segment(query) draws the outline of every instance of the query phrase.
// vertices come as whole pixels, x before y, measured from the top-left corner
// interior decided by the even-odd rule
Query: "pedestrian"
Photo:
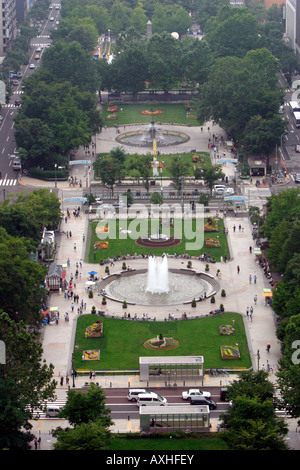
[[[38,442],[36,438],[35,437],[34,444],[36,450],[38,446]]]
[[[92,379],[92,371],[90,371],[89,374],[89,378]]]
[[[251,255],[252,251],[252,246],[250,246],[249,248],[249,252]]]
[[[39,437],[37,441],[38,443],[39,449],[40,447],[41,441],[41,437]]]
[[[71,307],[73,313],[74,310],[74,304],[72,302]]]
[[[257,302],[257,296],[255,293],[254,300],[255,306]]]
[[[249,307],[246,308],[246,314],[248,318],[249,316]]]
[[[83,243],[85,240],[85,234],[83,234],[82,239],[83,237]]]
[[[254,284],[256,284],[257,278],[256,274],[255,276],[254,274]]]
[[[72,232],[70,230],[69,235],[70,239],[72,236]]]
[[[76,243],[74,243],[74,249],[76,252]]]
[[[261,368],[264,372],[265,370],[265,365],[263,364]]]
[[[235,224],[233,227],[233,231],[235,232],[236,228]]]
[[[267,344],[266,350],[269,354],[271,346],[270,344]]]
[[[237,272],[239,275],[240,271],[240,268],[238,264],[237,268]]]
[[[63,385],[64,377],[62,376],[61,375],[60,384],[62,387]]]
[[[252,276],[250,274],[249,276],[249,281],[250,285],[252,281]]]

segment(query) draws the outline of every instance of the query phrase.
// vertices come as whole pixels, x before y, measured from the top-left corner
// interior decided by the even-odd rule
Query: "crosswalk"
[[[0,178],[0,186],[7,186],[5,187],[9,186],[12,187],[10,186],[15,186],[17,184],[18,180],[17,178],[8,178],[4,177],[6,178]]]
[[[48,401],[42,405],[45,410],[48,406],[57,406],[61,408],[66,404],[67,400],[67,389],[56,389],[55,393],[56,397],[57,398],[53,401]],[[34,410],[34,415],[39,417],[37,418],[42,419],[48,419],[47,414],[47,412],[43,410]]]

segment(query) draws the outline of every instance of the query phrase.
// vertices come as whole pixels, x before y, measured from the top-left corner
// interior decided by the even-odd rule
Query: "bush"
[[[28,170],[28,175],[34,178],[36,178],[44,180],[55,180],[55,176],[57,180],[67,180],[69,175],[69,171],[67,170],[60,170],[55,172],[55,170],[44,170],[37,168],[30,168],[32,169]]]

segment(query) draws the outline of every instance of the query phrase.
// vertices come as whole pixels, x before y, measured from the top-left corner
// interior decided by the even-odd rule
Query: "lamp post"
[[[57,188],[57,164],[54,165],[55,171],[55,188]]]

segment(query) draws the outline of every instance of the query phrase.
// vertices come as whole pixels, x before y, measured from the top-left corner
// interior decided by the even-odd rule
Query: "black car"
[[[190,404],[193,405],[207,405],[211,411],[213,408],[213,410],[217,408],[217,405],[215,401],[210,398],[209,398],[202,396],[192,396],[190,399]]]

